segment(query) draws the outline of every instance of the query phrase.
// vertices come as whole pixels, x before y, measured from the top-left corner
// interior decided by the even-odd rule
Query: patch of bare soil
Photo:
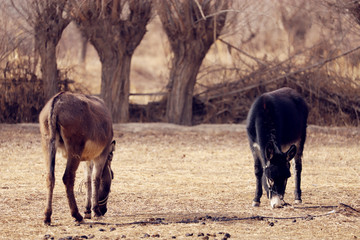
[[[52,226],[48,227],[43,225],[43,212],[46,194],[45,179],[45,169],[41,148],[38,124],[21,124],[13,125],[1,124],[0,129],[0,230],[0,239],[214,239],[360,239],[360,175],[359,158],[360,128],[330,128],[310,126],[304,152],[302,181],[303,205],[293,205],[293,196],[294,186],[293,177],[289,180],[285,200],[289,205],[281,209],[271,209],[268,200],[263,196],[261,206],[257,208],[251,207],[255,186],[252,157],[248,146],[245,125],[201,125],[193,127],[185,127],[168,124],[115,124],[114,128],[117,147],[112,166],[115,174],[106,216],[100,219],[87,220],[85,224],[75,225],[70,214],[61,178],[64,171],[65,160],[58,154],[56,165],[56,184],[54,192]],[[85,187],[82,183],[83,177],[83,165],[77,172],[76,197],[79,208],[83,211],[85,207]]]

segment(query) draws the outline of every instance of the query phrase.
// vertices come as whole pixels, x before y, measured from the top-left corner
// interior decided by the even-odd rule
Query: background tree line
[[[360,12],[359,4],[355,1],[324,0],[314,3],[287,0],[275,1],[281,24],[288,35],[288,55],[286,59],[259,57],[255,54],[249,53],[248,49],[276,48],[276,40],[268,43],[277,33],[270,31],[261,44],[255,40],[265,28],[278,23],[269,21],[268,15],[269,9],[258,5],[256,1],[160,0],[35,0],[11,0],[1,2],[3,11],[11,21],[2,25],[0,60],[4,78],[15,68],[8,65],[7,55],[18,48],[22,44],[30,44],[34,46],[34,53],[26,53],[34,56],[31,65],[26,70],[27,79],[35,79],[36,65],[40,63],[41,83],[37,88],[43,88],[43,102],[60,90],[66,90],[69,82],[63,80],[57,65],[56,50],[64,29],[73,21],[84,36],[96,49],[101,63],[101,96],[111,111],[115,122],[127,122],[129,118],[130,71],[132,56],[145,35],[148,24],[155,16],[159,17],[168,40],[171,52],[171,59],[168,83],[166,87],[164,121],[185,125],[201,122],[237,122],[243,120],[251,101],[262,92],[286,85],[295,87],[305,95],[310,103],[319,104],[324,107],[316,112],[320,116],[324,111],[344,114],[343,122],[358,124],[360,111],[359,100],[359,81],[357,77],[350,77],[328,70],[340,64],[335,60],[349,55],[349,61],[355,58],[356,48],[345,41],[356,42]],[[210,69],[201,69],[203,61],[211,47],[217,41],[223,44],[234,60],[231,66],[214,66]],[[315,23],[321,30],[317,40],[307,44],[310,32]],[[215,78],[224,79],[213,84],[203,84],[200,79]],[[197,108],[201,108],[200,117],[196,119],[193,113]],[[5,83],[5,92],[3,96],[10,94],[9,83]],[[349,94],[335,94],[340,89],[346,89]],[[15,110],[14,106],[9,104],[1,109]],[[35,113],[41,106],[29,110]],[[10,34],[11,30],[22,34]],[[15,36],[16,40],[11,42],[11,36]],[[353,67],[359,63],[353,60]],[[337,47],[340,42],[345,47]],[[313,80],[320,77],[322,81]]]

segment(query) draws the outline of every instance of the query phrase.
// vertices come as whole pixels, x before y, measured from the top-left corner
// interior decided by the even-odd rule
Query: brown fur
[[[99,195],[105,195],[98,192],[101,184],[101,189],[108,189],[110,192],[110,187],[112,174],[108,174],[111,169],[111,164],[112,152],[114,148],[112,121],[110,113],[102,100],[96,97],[73,93],[66,92],[62,92],[57,94],[49,100],[42,110],[39,117],[40,128],[42,139],[42,144],[47,170],[47,184],[48,192],[44,223],[50,225],[52,210],[52,198],[55,181],[54,169],[55,167],[55,157],[57,149],[61,149],[67,160],[66,168],[63,177],[63,181],[66,187],[67,196],[72,216],[80,223],[84,218],[79,213],[73,191],[76,171],[81,161],[87,161],[87,189],[86,217],[90,217],[89,214],[92,205],[95,216],[100,216],[104,214],[100,211],[99,204]]]

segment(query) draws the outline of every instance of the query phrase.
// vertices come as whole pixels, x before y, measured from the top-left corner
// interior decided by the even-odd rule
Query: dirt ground
[[[203,125],[192,127],[183,127],[167,124],[115,124],[114,128],[117,147],[112,166],[115,176],[108,204],[108,213],[101,219],[87,220],[85,224],[78,226],[74,223],[69,210],[61,178],[64,170],[64,159],[58,154],[56,165],[56,182],[53,207],[52,226],[43,226],[43,213],[46,190],[45,185],[44,164],[41,150],[39,128],[37,124],[25,124],[11,125],[1,124],[0,132],[0,239],[214,239],[360,239],[360,169],[359,158],[360,128],[327,128],[310,126],[303,159],[302,189],[303,193],[303,205],[293,205],[293,193],[294,187],[293,176],[289,180],[285,200],[292,205],[279,209],[271,210],[268,200],[263,195],[261,207],[257,208],[251,207],[255,181],[252,156],[249,149],[244,125]],[[76,185],[76,196],[79,209],[84,212],[85,188],[83,184],[83,166],[79,167]]]

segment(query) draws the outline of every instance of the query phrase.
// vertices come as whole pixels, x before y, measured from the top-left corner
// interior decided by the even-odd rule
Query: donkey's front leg
[[[93,165],[92,161],[87,161],[86,164],[85,174],[87,175],[85,176],[86,182],[86,206],[85,215],[85,219],[91,219],[91,204],[92,188],[92,184],[91,180]]]
[[[252,206],[256,207],[260,206],[260,199],[263,193],[262,188],[262,184],[263,168],[261,164],[260,159],[254,153],[254,162],[255,160],[254,166],[256,181],[255,197],[254,197],[253,201]]]
[[[71,212],[71,214],[76,220],[79,223],[83,221],[83,217],[79,213],[74,194],[74,190],[75,174],[80,162],[78,158],[74,157],[68,157],[67,164],[63,178],[63,183],[65,184],[68,201]]]
[[[92,178],[92,208],[95,217],[101,217],[102,215],[99,205],[99,193],[100,181],[103,170],[105,163],[106,162],[99,159],[103,159],[103,158],[100,157],[93,161]],[[106,160],[106,158],[104,159],[105,160]]]

